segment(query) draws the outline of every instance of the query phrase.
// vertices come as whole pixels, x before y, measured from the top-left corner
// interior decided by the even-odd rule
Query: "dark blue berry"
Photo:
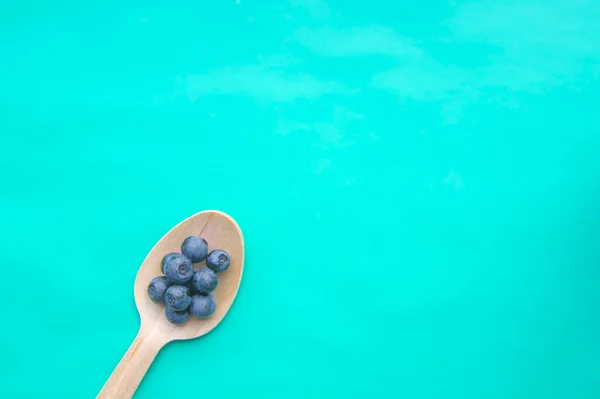
[[[194,288],[196,292],[204,295],[209,294],[217,287],[218,283],[218,279],[215,273],[211,269],[205,268],[199,268],[194,274],[192,279],[192,283]]]
[[[208,249],[208,245],[207,241],[203,238],[199,236],[190,236],[185,239],[182,244],[181,249],[182,254],[189,258],[193,263],[197,263],[202,261],[207,257]]]
[[[164,303],[164,297],[168,286],[166,277],[161,276],[159,277],[155,277],[150,283],[147,291],[150,298],[153,302],[158,303]]]
[[[173,257],[182,256],[180,253],[172,252],[173,253],[169,253],[162,258],[161,263],[161,270],[165,275],[165,265],[168,260]]]
[[[230,262],[230,257],[228,253],[223,250],[218,249],[212,251],[208,256],[206,261],[207,267],[211,269],[216,272],[222,272],[226,270],[229,266]]]
[[[216,308],[216,301],[212,295],[203,295],[197,294],[193,295],[191,303],[189,309],[189,313],[196,317],[201,318],[206,318],[213,314]]]
[[[193,265],[191,261],[186,257],[180,254],[176,254],[172,256],[165,260],[164,272],[168,282],[170,284],[184,285],[186,283],[192,278],[194,271]]]
[[[176,311],[168,307],[166,309],[166,316],[169,321],[170,322],[174,324],[182,324],[189,320],[189,314],[187,310],[180,311]]]
[[[189,295],[187,287],[178,285],[173,285],[167,289],[165,295],[164,299],[167,306],[172,309],[178,311],[182,311],[188,308],[191,302],[191,298]]]

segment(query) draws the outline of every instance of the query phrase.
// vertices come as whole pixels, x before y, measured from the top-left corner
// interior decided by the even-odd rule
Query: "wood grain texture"
[[[134,286],[134,296],[136,305],[140,314],[141,324],[138,335],[96,398],[131,398],[152,362],[162,347],[171,341],[197,338],[209,332],[217,326],[227,313],[235,298],[241,281],[244,261],[244,245],[242,233],[236,222],[230,216],[218,211],[205,211],[192,216],[180,223],[167,233],[152,249],[143,262],[138,272]],[[170,252],[180,252],[180,246],[185,238],[193,235],[200,235],[208,241],[209,250],[222,249],[230,253],[231,263],[227,270],[218,274],[219,282],[213,294],[217,304],[215,313],[206,319],[191,318],[188,322],[182,325],[172,325],[165,317],[165,305],[159,305],[152,302],[147,295],[147,287],[154,277],[162,275],[160,264],[163,256]],[[193,265],[195,269],[205,266],[205,261]]]

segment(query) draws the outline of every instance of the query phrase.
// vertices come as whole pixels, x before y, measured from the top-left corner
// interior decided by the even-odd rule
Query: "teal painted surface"
[[[336,397],[476,398],[600,398],[600,125],[597,102],[600,97],[600,4],[596,1],[501,1],[349,2],[313,0],[225,2],[4,2],[0,7],[0,221],[3,320],[0,332],[0,398],[94,397],[134,337],[139,323],[131,293],[136,270],[150,248],[173,224],[200,210],[218,208],[235,216],[245,233],[247,253],[244,279],[236,303],[220,327],[204,339],[170,345],[161,352],[135,397],[277,398]]]

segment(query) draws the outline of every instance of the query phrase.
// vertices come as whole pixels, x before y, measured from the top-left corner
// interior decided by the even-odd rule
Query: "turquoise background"
[[[0,226],[3,322],[0,331],[0,398],[94,398],[136,334],[139,323],[132,292],[137,269],[155,242],[177,222],[203,209],[220,209],[234,216],[243,229],[247,248],[244,277],[235,305],[218,329],[202,339],[169,345],[159,355],[135,397],[314,398],[600,398],[600,34],[600,2],[596,1],[372,1],[355,3],[318,0],[261,1],[229,0],[208,2],[81,2],[19,1],[0,4]]]

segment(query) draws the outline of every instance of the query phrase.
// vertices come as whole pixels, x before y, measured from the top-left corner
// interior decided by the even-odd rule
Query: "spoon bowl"
[[[242,275],[244,251],[242,234],[236,222],[226,214],[216,211],[205,211],[194,215],[178,224],[161,239],[152,249],[143,262],[139,270],[135,281],[134,292],[135,302],[141,317],[141,328],[153,329],[163,337],[166,341],[190,339],[200,337],[215,328],[224,317],[231,306],[238,290]],[[189,321],[181,325],[173,325],[165,318],[165,306],[156,304],[151,301],[147,293],[148,285],[153,278],[162,275],[161,266],[161,261],[164,255],[171,252],[180,252],[180,246],[184,239],[195,235],[199,235],[206,239],[209,245],[209,251],[216,249],[222,249],[229,253],[231,262],[226,271],[218,273],[219,283],[213,294],[217,303],[217,307],[213,315],[206,319],[201,319],[190,317]],[[205,261],[194,264],[195,269],[205,266]]]
[[[134,286],[134,297],[141,321],[139,333],[130,347],[96,398],[131,398],[159,350],[169,342],[197,338],[211,331],[222,321],[234,301],[241,281],[244,261],[244,245],[242,233],[236,222],[227,214],[217,211],[205,211],[196,214],[181,222],[173,228],[156,243],[143,262],[137,274]],[[191,316],[186,323],[179,325],[170,324],[165,315],[165,305],[157,304],[151,301],[147,293],[148,285],[153,278],[162,275],[161,262],[164,255],[170,252],[179,252],[181,244],[185,238],[196,235],[202,236],[208,242],[209,250],[222,249],[229,253],[231,261],[227,270],[218,274],[218,286],[212,294],[217,304],[215,312],[207,319],[199,319]],[[205,266],[205,261],[193,265],[195,269]]]

